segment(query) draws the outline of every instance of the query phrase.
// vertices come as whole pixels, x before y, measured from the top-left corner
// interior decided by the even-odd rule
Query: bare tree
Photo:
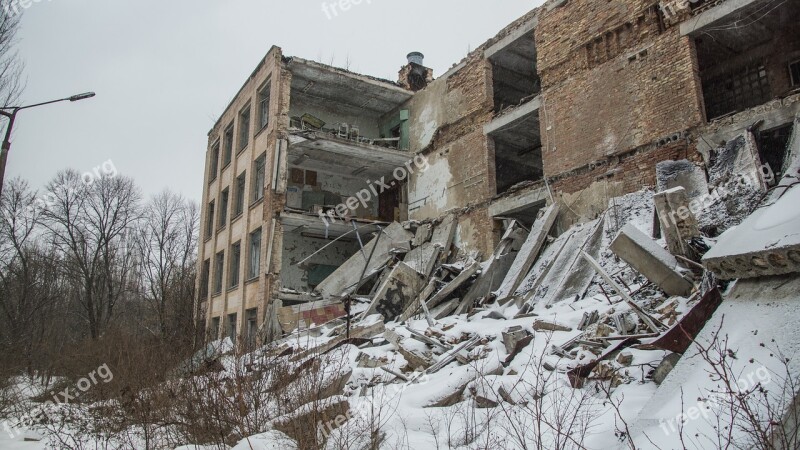
[[[60,303],[58,302],[60,287],[55,268],[55,257],[47,246],[39,242],[40,224],[40,212],[34,208],[35,194],[24,181],[15,178],[4,192],[0,204],[0,316],[0,336],[4,351],[5,368],[9,368],[16,363],[24,364],[24,368],[31,372],[34,357],[41,356],[47,343],[46,335],[55,332],[57,327],[47,323]],[[25,360],[11,361],[14,355],[18,355]]]
[[[133,282],[130,278],[133,259],[128,247],[130,236],[139,217],[140,192],[132,180],[125,177],[106,177],[86,183],[75,170],[60,171],[47,187],[49,203],[43,214],[43,221],[63,259],[62,268],[64,275],[73,286],[74,300],[79,304],[78,314],[84,319],[91,337],[97,339],[103,329],[113,317],[115,307],[121,298],[130,291]]]
[[[135,242],[144,299],[154,314],[157,321],[158,332],[162,338],[192,338],[196,253],[199,217],[197,205],[170,191],[164,191],[152,199],[146,207],[143,215],[144,219],[137,231]]]
[[[14,48],[16,43],[16,34],[19,28],[19,23],[21,16],[21,11],[18,5],[12,0],[0,0],[0,100],[3,106],[9,106],[17,101],[24,87],[22,76],[24,66]]]

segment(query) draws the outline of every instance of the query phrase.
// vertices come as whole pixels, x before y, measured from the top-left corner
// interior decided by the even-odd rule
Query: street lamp
[[[10,140],[13,126],[18,112],[22,110],[50,104],[68,101],[73,102],[90,98],[95,96],[95,92],[87,92],[65,98],[23,106],[4,107],[0,107],[0,115],[7,117],[9,121],[2,146],[0,149],[0,195],[2,195],[2,190],[4,182],[4,176],[7,158],[11,147]]]

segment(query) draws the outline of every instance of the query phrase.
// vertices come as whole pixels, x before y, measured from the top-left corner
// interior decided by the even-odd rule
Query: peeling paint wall
[[[308,261],[305,268],[294,265],[318,251],[331,242],[330,240],[318,239],[304,236],[299,233],[288,232],[283,235],[282,266],[280,275],[282,287],[302,292],[309,292],[313,289],[308,285],[308,272],[318,265],[339,266],[353,255],[359,251],[359,243],[352,241],[338,241],[334,243]]]

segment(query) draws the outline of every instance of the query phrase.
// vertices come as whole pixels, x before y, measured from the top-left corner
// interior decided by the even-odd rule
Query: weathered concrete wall
[[[536,33],[539,69],[543,85],[543,161],[546,175],[552,177],[622,151],[645,145],[702,123],[703,117],[698,85],[697,65],[689,38],[681,37],[677,29],[662,30],[659,15],[650,1],[600,2],[588,0],[574,0],[542,14]]]

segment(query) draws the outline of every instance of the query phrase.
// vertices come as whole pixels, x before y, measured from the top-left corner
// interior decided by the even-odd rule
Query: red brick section
[[[553,177],[621,152],[651,144],[666,136],[690,129],[702,123],[702,104],[699,98],[697,67],[689,39],[681,37],[677,28],[664,30],[655,2],[639,0],[615,0],[611,1],[571,0],[565,6],[543,12],[536,31],[539,71],[542,78],[544,106],[542,110],[543,161],[546,175]],[[653,168],[641,166],[640,170],[651,172]],[[651,161],[662,159],[661,151]]]
[[[313,324],[320,325],[345,316],[346,312],[342,304],[335,305],[331,305],[309,311],[301,312],[299,315],[299,319],[307,325]]]

